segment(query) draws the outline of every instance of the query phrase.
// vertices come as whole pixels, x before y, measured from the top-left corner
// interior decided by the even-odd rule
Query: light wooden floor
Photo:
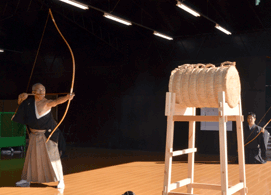
[[[63,159],[64,178],[66,187],[63,193],[58,191],[56,188],[57,183],[36,184],[32,183],[30,188],[23,188],[15,187],[15,182],[19,180],[21,172],[23,159],[10,159],[0,160],[3,162],[16,162],[21,165],[10,163],[4,166],[11,166],[8,170],[0,172],[0,195],[26,195],[30,194],[49,195],[63,194],[68,195],[121,195],[128,190],[132,191],[137,195],[161,195],[162,193],[164,166],[163,157],[163,153],[112,150],[71,147],[69,148],[68,157]],[[271,195],[271,160],[262,165],[246,165],[247,179],[247,184],[250,195]],[[220,167],[217,161],[219,157],[213,156],[196,156],[195,173],[195,182],[215,184],[220,184]],[[187,163],[184,161],[173,161],[172,183],[173,182],[186,178],[187,170]],[[238,183],[238,164],[229,164],[229,186]],[[210,195],[217,194],[221,194],[219,191],[195,189],[194,194],[201,194]],[[182,192],[186,192],[186,188],[182,187],[174,191]],[[198,160],[207,160],[207,163],[202,163]]]

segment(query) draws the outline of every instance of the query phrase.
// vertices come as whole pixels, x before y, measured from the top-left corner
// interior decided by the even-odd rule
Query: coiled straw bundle
[[[218,93],[225,90],[225,95],[226,101],[231,108],[236,107],[239,101],[240,93],[241,89],[240,84],[240,80],[238,72],[235,66],[237,63],[227,61],[222,63],[220,67],[216,67],[212,64],[203,65],[205,64],[185,64],[173,70],[170,77],[169,84],[169,91],[175,93],[176,93],[176,103],[181,105],[184,107],[196,107],[200,108],[205,107],[218,107]]]

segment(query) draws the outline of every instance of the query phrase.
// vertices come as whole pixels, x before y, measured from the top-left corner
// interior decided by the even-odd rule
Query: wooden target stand
[[[167,117],[167,135],[166,139],[165,162],[164,183],[162,195],[188,195],[193,194],[193,189],[196,188],[209,189],[221,191],[221,195],[230,195],[240,191],[241,195],[247,195],[245,167],[244,151],[243,128],[243,120],[241,102],[241,97],[238,105],[234,108],[230,108],[225,101],[225,92],[219,92],[218,97],[218,116],[196,116],[196,107],[181,107],[181,105],[175,103],[175,93],[167,92],[166,95],[166,101],[165,114]],[[194,183],[194,174],[195,152],[198,150],[195,147],[195,122],[197,121],[219,122],[219,133],[220,155],[220,163],[221,185],[200,183]],[[226,122],[229,121],[236,121],[236,125],[238,149],[239,175],[239,183],[233,186],[229,187],[228,182],[228,166],[227,143],[227,135]],[[189,126],[188,149],[173,151],[174,121],[189,121]],[[187,154],[188,154],[188,177],[175,183],[171,183],[172,161],[172,157]],[[187,186],[187,193],[171,192],[173,190],[183,186]]]

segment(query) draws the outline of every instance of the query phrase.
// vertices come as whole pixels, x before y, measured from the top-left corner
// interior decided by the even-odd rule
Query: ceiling
[[[176,6],[176,0],[79,0],[83,3],[131,21],[134,23],[130,28],[104,18],[102,12],[96,9],[82,10],[71,6],[57,0],[0,0],[0,44],[4,44],[4,40],[11,36],[16,37],[20,37],[30,29],[39,24],[41,29],[46,19],[45,11],[50,7],[55,14],[73,23],[75,27],[82,28],[103,41],[102,33],[105,32],[121,39],[140,39],[152,36],[153,30],[166,34],[175,38],[205,34],[221,33],[214,27],[216,22],[234,34],[263,30],[270,30],[271,26],[271,1],[266,0],[262,0],[257,7],[254,0],[186,0],[182,2],[184,3],[205,16],[206,17],[195,17],[184,11]],[[36,37],[40,37],[39,33]]]
[[[22,65],[32,65],[36,55],[39,55],[39,63],[48,63],[48,70],[44,70],[49,74],[52,67],[52,63],[56,62],[57,57],[61,57],[63,61],[67,60],[65,56],[67,55],[67,47],[59,35],[50,19],[44,31],[46,19],[48,15],[48,8],[51,8],[58,26],[78,56],[77,61],[82,59],[82,64],[89,64],[83,60],[87,57],[93,61],[102,61],[101,64],[113,64],[114,67],[121,59],[124,63],[128,63],[128,54],[137,56],[137,51],[143,47],[148,47],[154,42],[159,41],[164,50],[168,50],[174,43],[187,37],[197,37],[207,35],[217,35],[227,42],[229,36],[219,31],[214,27],[216,22],[230,31],[233,35],[250,33],[256,31],[264,31],[269,35],[271,27],[271,1],[267,0],[262,0],[257,7],[254,0],[185,0],[184,3],[205,16],[203,17],[195,17],[184,11],[176,6],[177,0],[81,0],[79,1],[93,7],[88,10],[79,9],[59,1],[60,0],[0,0],[0,47],[11,52],[6,52],[5,55],[0,55],[0,64],[5,64],[6,72],[12,72],[13,67],[17,67],[26,68]],[[108,19],[103,16],[103,11],[107,12],[128,20],[132,22],[133,26],[127,26]],[[174,37],[174,41],[170,41],[157,37],[153,35],[153,29],[170,36]],[[46,54],[40,55],[37,49],[41,40],[43,30],[45,33],[40,51]],[[160,57],[164,53],[158,51]],[[203,41],[198,41],[199,45]],[[157,44],[153,44],[157,49]],[[80,56],[83,52],[85,56]]]

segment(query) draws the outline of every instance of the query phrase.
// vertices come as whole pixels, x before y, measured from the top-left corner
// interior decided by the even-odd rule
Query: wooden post
[[[194,183],[194,167],[195,157],[195,153],[193,152],[188,154],[188,178],[192,179],[191,180],[191,183]],[[189,133],[188,144],[188,148],[195,148],[195,121],[189,121]],[[193,194],[193,190],[192,185],[188,185],[187,188],[187,192],[191,194]],[[196,108],[193,108],[193,112],[192,115],[195,116],[196,114]]]
[[[176,97],[175,93],[171,93],[167,92],[166,95],[166,111],[165,115],[167,116],[167,134],[166,139],[165,158],[165,165],[164,180],[163,195],[167,195],[170,190],[169,187],[171,183],[171,179],[172,163],[172,157],[171,153],[173,152],[173,147],[174,127],[174,123],[173,118],[175,106],[175,97]]]
[[[245,160],[244,155],[245,157],[244,151],[244,147],[243,132],[243,128],[242,119],[243,119],[242,115],[241,98],[241,96],[238,104],[239,110],[239,116],[237,117],[236,124],[237,136],[238,150],[238,154],[239,172],[239,181],[242,182],[243,182],[243,189],[241,189],[240,193],[241,195],[245,195],[247,194],[246,185],[246,179],[245,174],[246,176],[245,169]]]
[[[225,108],[225,92],[219,92],[218,97],[219,106],[218,110],[219,118],[219,132],[220,152],[220,159],[221,185],[221,189],[222,195],[228,195],[228,160],[227,155],[228,157],[227,150],[227,131],[226,126]]]

